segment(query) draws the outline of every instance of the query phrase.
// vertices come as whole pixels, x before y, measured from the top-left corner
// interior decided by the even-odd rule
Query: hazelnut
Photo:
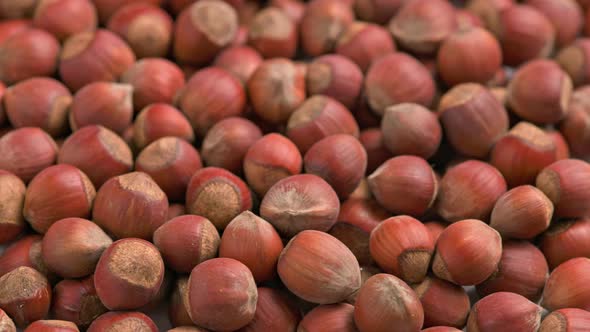
[[[247,88],[254,112],[262,119],[272,124],[278,124],[285,123],[293,112],[303,103],[306,97],[305,78],[305,71],[303,67],[287,59],[280,58],[266,60],[261,63],[253,73],[247,83]]]
[[[323,232],[312,230],[305,230],[293,237],[285,247],[278,260],[277,270],[281,280],[289,290],[302,299],[311,302],[321,304],[329,304],[343,302],[361,287],[360,267],[352,252],[343,244],[335,238]]]
[[[243,167],[245,178],[248,183],[256,193],[262,197],[276,183],[282,179],[301,172],[302,164],[302,158],[297,146],[287,138],[277,133],[272,133],[262,137],[251,145],[244,156]]]
[[[590,88],[583,87],[576,90],[572,95],[566,115],[559,125],[559,129],[567,141],[568,145],[571,149],[572,155],[584,159],[590,158]]]
[[[112,242],[111,238],[102,231],[99,226],[92,222],[81,218],[68,218],[62,219],[51,225],[43,238],[42,247],[42,254],[43,260],[49,269],[54,272],[65,278],[78,278],[90,275],[94,272],[97,263],[102,253]]]
[[[313,0],[307,5],[300,24],[301,32],[301,41],[302,47],[306,54],[310,56],[318,56],[322,54],[329,53],[333,50],[338,39],[343,32],[354,20],[354,14],[351,7],[342,1],[334,0]]]
[[[248,27],[248,43],[264,57],[269,58],[281,57],[288,58],[293,58],[296,54],[298,38],[298,30],[296,25],[283,10],[271,6],[259,11],[253,18]]]
[[[238,17],[234,8],[223,1],[216,0],[202,2],[198,1],[183,10],[178,16],[175,25],[173,47],[174,56],[178,62],[194,65],[202,65],[207,63],[214,59],[219,52],[233,41],[237,33],[238,27]]]
[[[303,332],[354,332],[358,331],[355,325],[354,318],[354,306],[347,303],[341,303],[337,304],[330,304],[320,305],[316,307],[304,316],[298,327],[298,331]]]
[[[555,207],[554,214],[555,217],[565,217],[574,218],[588,216],[590,212],[588,204],[586,204],[590,198],[590,165],[584,161],[573,159],[565,159],[556,162],[548,166],[537,176],[536,185],[553,203]]]
[[[135,56],[132,50],[123,40],[113,33],[107,30],[101,29],[91,32],[82,32],[71,36],[65,42],[59,60],[59,73],[65,85],[75,92],[87,84],[98,81],[116,81],[135,61]],[[84,67],[84,71],[79,69]]]
[[[64,218],[73,217],[88,218],[90,214],[96,194],[95,188],[88,177],[81,171],[75,167],[65,164],[61,164],[46,168],[34,177],[27,189],[24,202],[23,213],[25,218],[36,232],[45,233],[53,223]]]
[[[566,45],[575,40],[582,30],[584,22],[583,12],[581,8],[576,2],[576,0],[566,0],[562,1],[546,0],[528,0],[524,3],[536,9],[541,13],[546,16],[553,26],[555,30],[555,39],[556,47],[561,47]]]
[[[75,95],[69,111],[69,118],[70,126],[74,131],[89,125],[100,125],[115,132],[120,135],[131,125],[133,114],[133,105],[132,100],[133,88],[130,84],[125,84],[106,82],[96,82],[83,86]]]
[[[24,28],[13,33],[0,42],[0,80],[7,84],[13,84],[26,79],[41,76],[52,76],[56,70],[56,66],[60,49],[59,41],[52,35],[44,30],[33,28]]]
[[[548,228],[552,218],[554,209],[553,204],[542,191],[530,185],[526,185],[513,188],[498,198],[492,211],[490,219],[490,226],[497,230],[501,234],[503,238],[532,239],[543,232]]]
[[[191,318],[196,325],[215,330],[233,331],[242,328],[252,321],[255,316],[256,305],[258,297],[258,293],[254,279],[248,268],[243,264],[236,260],[228,258],[214,258],[198,265],[192,270],[188,283],[188,287],[184,300]]]
[[[462,287],[434,277],[428,276],[420,283],[412,286],[420,301],[424,310],[424,327],[441,326],[445,326],[461,328],[465,325],[470,308],[470,302],[468,294]]]
[[[582,330],[585,328],[590,320],[590,313],[584,310],[573,308],[567,308],[565,309],[560,309],[553,312],[544,318],[540,327],[539,332],[562,332]]]
[[[0,206],[3,206],[0,210],[0,244],[4,244],[14,240],[25,230],[25,220],[22,212],[25,198],[26,187],[22,180],[13,174],[4,170],[0,170]]]
[[[171,136],[180,138],[190,143],[195,139],[193,130],[189,122],[183,114],[177,109],[170,105],[159,103],[155,103],[144,108],[137,116],[133,125],[133,142],[136,148],[143,150],[147,146],[157,140],[164,137]]]
[[[94,5],[91,0],[42,0],[37,2],[33,15],[33,22],[34,26],[52,33],[58,40],[63,41],[72,35],[83,32],[96,30],[98,24],[97,13]]]
[[[136,309],[149,303],[156,295],[162,284],[164,272],[164,263],[158,249],[149,242],[135,238],[128,238],[114,242],[104,251],[97,264],[94,279],[96,292],[102,303],[110,310],[125,310]]]
[[[133,158],[132,153],[129,147],[122,138],[110,130],[104,127],[95,125],[90,125],[76,131],[65,140],[60,149],[57,161],[61,164],[69,164],[75,166],[85,173],[92,182],[96,188],[100,188],[108,179],[131,171],[133,164]]]
[[[389,31],[380,25],[357,21],[349,25],[347,29],[343,32],[337,42],[335,49],[335,53],[342,55],[348,58],[358,65],[363,72],[366,72],[372,62],[380,57],[394,52],[396,47]],[[396,1],[357,0],[355,3],[358,8],[363,2],[375,2],[376,5],[387,5]],[[375,14],[380,15],[380,13]]]
[[[254,278],[257,283],[272,280],[275,275],[277,261],[283,249],[283,244],[279,235],[270,223],[249,211],[244,211],[233,219],[224,230],[219,247],[219,257],[232,258],[241,262],[249,268]]]
[[[159,58],[145,58],[137,61],[124,72],[121,77],[121,83],[133,86],[133,105],[136,112],[140,111],[152,104],[161,103],[172,104],[177,96],[178,91],[184,87],[185,83],[185,75],[177,65],[165,59]]]
[[[515,1],[513,0],[469,0],[466,5],[466,9],[481,19],[486,29],[490,30],[495,36],[499,36],[501,14],[504,10],[514,5]]]
[[[231,220],[244,211],[252,209],[252,196],[246,184],[238,177],[227,170],[215,167],[206,167],[195,172],[189,183],[186,194],[186,207],[188,213],[199,215],[208,219],[213,223],[218,230],[222,231],[231,221]]]
[[[401,280],[391,275],[381,273],[373,276],[367,280],[358,293],[355,305],[354,314],[354,318],[357,328],[361,331],[384,332],[391,331],[391,327],[394,326],[400,331],[418,331],[422,327],[424,320],[424,313],[423,308],[417,295],[408,285]],[[390,299],[396,299],[394,302]]]
[[[588,278],[590,275],[590,259],[583,257],[577,257],[569,260],[561,264],[552,271],[546,283],[543,293],[543,299],[541,305],[550,311],[566,308],[577,308],[586,310],[590,310],[590,291],[588,288]]]
[[[508,130],[509,122],[508,115],[504,107],[486,87],[473,83],[464,83],[456,86],[443,95],[438,106],[438,115],[448,140],[452,147],[458,152],[464,155],[482,158],[486,157],[494,144]]]
[[[449,225],[441,234],[436,244],[436,251],[433,261],[432,269],[435,275],[440,278],[462,286],[469,285],[475,285],[484,281],[496,271],[500,262],[502,253],[502,245],[501,238],[498,232],[481,221],[474,219],[467,219]]]
[[[10,122],[15,128],[28,127],[39,127],[54,137],[58,137],[64,134],[68,128],[67,117],[68,109],[72,102],[72,96],[66,87],[58,81],[50,78],[37,77],[22,81],[6,89],[3,95],[2,102],[2,106]]]
[[[128,43],[130,47],[138,58],[153,57],[165,57],[168,53],[171,43],[172,38],[173,22],[171,17],[162,9],[156,6],[146,3],[131,3],[120,8],[111,16],[106,26],[111,31],[117,34]]]
[[[81,328],[86,328],[99,316],[106,312],[107,310],[99,299],[94,286],[94,277],[92,276],[79,280],[64,280],[55,285],[53,292],[52,316],[59,319],[73,322]]]
[[[273,331],[296,331],[300,318],[300,314],[288,297],[282,292],[276,289],[265,287],[258,287],[258,296],[255,315],[251,322],[246,326],[238,331],[242,332]]]
[[[333,98],[341,103],[350,110],[354,109],[358,102],[361,91],[363,79],[363,75],[359,67],[345,56],[335,54],[333,55],[325,55],[314,59],[308,66],[306,81],[307,92],[310,96],[317,95],[324,95]]]
[[[39,235],[29,235],[21,238],[5,248],[4,252],[0,256],[0,277],[19,267],[25,266],[35,269],[52,281],[56,280],[56,275],[49,271],[42,258],[42,237]]]
[[[93,221],[116,238],[136,237],[144,239],[151,239],[154,231],[166,221],[168,209],[168,201],[165,194],[150,176],[142,172],[133,172],[112,178],[103,184],[97,193],[93,210]]]
[[[586,69],[590,60],[590,39],[586,38],[580,38],[565,46],[556,54],[555,60],[560,66],[571,78],[575,86],[581,86],[590,82],[590,72]]]
[[[429,54],[435,53],[441,42],[445,40],[456,28],[455,10],[450,2],[442,0],[433,0],[429,1],[406,1],[395,15],[389,23],[389,29],[393,36],[400,45],[414,53]]]
[[[179,273],[189,273],[194,267],[202,262],[216,257],[220,241],[220,237],[214,225],[207,219],[200,216],[192,215],[183,215],[171,219],[157,229],[154,233],[153,242],[160,251],[164,260],[168,267]]]
[[[179,107],[188,118],[198,136],[204,136],[211,127],[223,119],[234,116],[239,116],[244,112],[246,105],[246,95],[243,87],[239,80],[225,70],[217,67],[208,67],[197,72],[191,77],[184,88],[180,93],[177,103]],[[219,0],[209,0],[204,2],[206,3]]]
[[[214,64],[215,65],[224,69],[234,75],[245,85],[248,81],[254,72],[263,61],[261,54],[253,48],[248,46],[233,46],[222,51],[216,58]]]
[[[144,172],[150,176],[164,192],[170,201],[180,202],[184,200],[187,187],[190,180],[194,173],[202,167],[201,160],[198,151],[191,144],[180,138],[176,137],[163,137],[151,143],[143,149],[136,159],[135,171]]]
[[[24,267],[18,267],[0,277],[0,307],[5,311],[7,315],[13,318],[16,326],[20,328],[24,328],[30,323],[46,317],[49,311],[51,300],[51,286],[44,275],[32,268],[23,266]]]
[[[530,243],[525,241],[507,241],[503,243],[502,254],[497,270],[485,281],[476,286],[477,293],[482,297],[497,292],[512,292],[523,296],[532,301],[537,302],[541,296],[548,274],[549,269],[543,253],[536,247]]]
[[[68,321],[58,320],[39,320],[34,322],[27,327],[24,332],[49,331],[62,332],[79,332],[78,327],[73,323]]]
[[[438,193],[438,181],[434,172],[428,163],[423,158],[412,156],[400,156],[389,159],[384,163],[368,177],[368,181],[371,191],[375,198],[383,207],[392,212],[399,214],[407,214],[418,217],[424,215],[429,208],[433,206]]]
[[[545,124],[558,122],[566,115],[572,90],[572,82],[568,75],[554,62],[549,60],[536,60],[529,62],[518,69],[515,74],[508,87],[508,102],[512,110],[519,116],[526,120],[537,123]]]
[[[467,324],[467,332],[488,332],[514,329],[516,331],[537,331],[540,325],[542,308],[520,295],[514,293],[504,292],[499,292],[487,296],[477,302],[471,310]]]
[[[496,201],[507,191],[506,183],[500,172],[492,166],[486,163],[475,160],[468,160],[450,168],[444,175],[440,183],[437,205],[436,209],[439,215],[449,222],[453,222],[468,218],[476,218],[482,220],[488,220]],[[464,199],[469,196],[469,201]]]
[[[432,104],[435,93],[435,84],[432,77],[426,68],[418,61],[414,58],[404,53],[393,53],[381,57],[375,60],[370,66],[366,75],[364,86],[368,102],[372,110],[378,115],[382,115],[387,107],[392,105],[406,102],[419,104],[423,106],[428,107]],[[390,79],[393,77],[397,78],[394,80]]]
[[[388,150],[394,155],[415,155],[427,159],[433,156],[438,149],[442,138],[442,128],[435,113],[420,105],[409,103],[403,103],[397,105],[386,107],[381,123],[381,131],[383,134],[383,143]]]
[[[283,237],[289,238],[304,230],[328,231],[337,221],[340,205],[337,194],[329,184],[318,176],[310,174],[303,174],[287,177],[274,184],[265,195],[260,206],[260,216],[271,223]]]
[[[108,312],[96,318],[88,328],[87,332],[95,332],[108,331],[117,332],[134,331],[157,332],[158,330],[157,326],[149,317],[142,313],[138,312]]]
[[[201,147],[201,155],[203,160],[207,166],[219,167],[230,171],[236,174],[242,174],[243,162],[249,148],[262,137],[262,133],[259,127],[254,123],[246,119],[235,117],[231,117],[222,120],[215,124],[207,133],[203,139]]]
[[[577,257],[590,257],[590,219],[581,219],[572,221],[563,221],[556,223],[546,232],[543,235],[539,246],[548,262],[551,269],[555,268],[559,265],[568,260]]]
[[[494,36],[484,28],[474,27],[473,28],[459,29],[443,41],[437,55],[437,68],[438,72],[447,85],[451,86],[463,83],[472,82],[484,84],[493,79],[495,75],[501,67],[502,63],[502,51],[500,45]]]
[[[434,243],[426,227],[420,221],[408,216],[399,216],[389,218],[383,221],[376,226],[371,233],[370,240],[370,249],[371,255],[384,272],[391,273],[396,276],[409,283],[418,283],[424,280],[429,268],[431,259],[434,249]]]

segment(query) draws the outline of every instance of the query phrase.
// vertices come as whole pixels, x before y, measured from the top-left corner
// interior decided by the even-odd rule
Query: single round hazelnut
[[[536,247],[530,243],[525,241],[504,241],[502,249],[502,256],[498,265],[498,269],[485,281],[476,286],[477,293],[482,297],[497,292],[510,292],[518,294],[532,301],[536,302],[540,299],[548,274],[549,269],[543,253]]]
[[[449,225],[441,234],[436,244],[436,252],[433,259],[432,268],[435,275],[440,278],[462,286],[469,285],[475,285],[484,281],[496,271],[502,255],[502,245],[501,238],[498,232],[481,221],[474,219],[467,219]]]
[[[169,136],[180,138],[190,143],[194,141],[195,137],[193,130],[189,122],[183,114],[177,109],[170,105],[161,103],[155,103],[144,108],[137,116],[133,125],[133,142],[136,147],[141,150],[153,142],[161,138]]]
[[[432,0],[430,1],[413,1],[405,2],[389,23],[389,29],[396,41],[403,47],[415,53],[424,54],[434,54],[442,42],[456,29],[455,10],[450,2],[442,0]]]
[[[45,233],[53,223],[64,218],[73,217],[88,218],[90,214],[96,194],[95,188],[89,178],[80,170],[70,165],[65,164],[61,164],[46,168],[34,177],[28,187],[26,192],[23,210],[23,215],[35,231],[41,233]]]
[[[58,163],[63,164],[69,164],[78,168],[87,175],[96,188],[100,188],[108,179],[131,171],[133,164],[133,158],[131,150],[122,138],[110,130],[104,127],[95,125],[90,125],[76,131],[64,141],[59,151],[58,159]]]
[[[228,258],[215,258],[197,265],[191,272],[184,301],[190,316],[195,324],[212,330],[232,331],[242,328],[252,321],[255,315],[258,294],[255,282],[251,272],[245,265],[236,260]]]
[[[348,298],[360,288],[361,282],[360,267],[352,252],[342,243],[327,233],[313,230],[305,230],[293,237],[285,247],[279,258],[277,268],[280,279],[290,291],[302,299],[313,303],[324,304],[340,303]]]
[[[518,69],[509,84],[508,89],[508,102],[511,108],[517,115],[526,120],[537,123],[546,124],[555,123],[562,119],[567,112],[572,91],[572,82],[568,75],[554,62],[549,60],[537,60],[529,62]]]
[[[99,332],[103,331],[116,332],[134,331],[157,332],[158,328],[151,318],[144,314],[139,312],[108,312],[96,318],[88,328],[87,332]]]
[[[282,179],[300,173],[302,166],[302,157],[296,145],[287,138],[277,133],[272,133],[262,137],[250,146],[244,157],[243,167],[245,178],[249,185],[260,197],[264,196],[273,185]]]
[[[363,74],[358,66],[353,62],[344,56],[335,54],[333,55],[325,55],[314,59],[308,66],[306,81],[306,85],[307,91],[310,96],[317,95],[324,95],[333,98],[341,103],[350,110],[354,109],[358,103],[358,100],[361,93],[363,78]]]
[[[554,1],[550,0],[528,0],[524,3],[536,9],[541,13],[546,16],[553,26],[555,30],[555,43],[558,48],[566,45],[575,40],[582,30],[584,23],[583,10],[575,0]]]
[[[553,204],[542,191],[531,185],[525,185],[516,187],[508,191],[498,198],[491,213],[490,222],[490,226],[497,230],[501,234],[503,238],[531,239],[542,233],[548,228],[552,218],[554,209]]]
[[[347,29],[343,32],[337,42],[335,49],[335,53],[345,56],[357,64],[362,71],[366,72],[372,62],[383,56],[394,52],[396,47],[391,35],[384,27],[374,24],[357,21],[349,25]],[[374,0],[356,0],[356,4]],[[385,1],[378,1],[384,4]],[[396,1],[387,1],[389,3]]]
[[[508,130],[509,122],[508,115],[504,107],[486,87],[473,83],[464,83],[456,86],[443,95],[439,103],[438,110],[439,118],[449,142],[456,151],[464,155],[482,158],[486,157],[494,144]]]
[[[290,238],[302,231],[309,230],[327,231],[336,223],[340,207],[340,203],[337,194],[329,184],[318,176],[310,174],[301,174],[285,178],[273,185],[265,195],[260,206],[260,216],[271,223],[283,237]]]
[[[105,25],[108,21],[111,16],[115,14],[119,9],[130,3],[137,3],[137,2],[155,5],[156,6],[160,6],[164,0],[92,0],[97,11],[101,24]],[[180,0],[188,4],[189,2],[185,0]],[[174,2],[176,0],[170,0],[170,2]]]
[[[473,82],[477,83],[484,84],[493,79],[496,74],[501,67],[502,63],[502,51],[499,43],[491,33],[482,28],[476,27],[465,29],[459,29],[443,41],[437,55],[437,68],[438,72],[447,85],[452,86],[463,83]]]
[[[155,245],[160,251],[164,260],[168,267],[179,273],[189,273],[194,267],[202,262],[216,257],[220,241],[220,237],[218,232],[214,225],[208,220],[200,216],[192,215],[184,215],[173,218],[161,226],[154,232],[153,241]]]
[[[253,48],[248,46],[233,46],[222,51],[216,58],[214,64],[215,65],[224,69],[235,76],[245,85],[248,81],[254,72],[263,61],[261,54]]]
[[[208,67],[197,72],[193,75],[179,95],[177,103],[179,107],[187,117],[198,135],[203,137],[212,126],[223,119],[234,116],[239,116],[244,112],[246,105],[246,96],[244,88],[238,79],[225,70],[217,67]],[[209,0],[205,3],[219,0]]]
[[[222,231],[231,221],[231,220],[244,211],[252,209],[252,196],[246,184],[238,177],[227,170],[215,167],[206,167],[195,172],[189,183],[186,194],[186,208],[188,213],[199,215],[206,218],[212,222],[218,230]]]
[[[355,305],[354,314],[354,318],[357,328],[361,331],[384,332],[391,331],[391,327],[394,326],[401,331],[419,331],[423,325],[424,319],[424,313],[423,308],[417,295],[406,283],[392,275],[380,273],[369,278],[362,287],[358,293]]]
[[[33,15],[33,22],[34,26],[45,30],[53,34],[58,40],[63,41],[72,35],[77,33],[96,30],[98,24],[97,13],[94,5],[91,0],[42,0],[37,2]]]
[[[156,6],[146,3],[132,3],[118,9],[110,18],[106,26],[110,30],[117,34],[127,42],[138,58],[153,57],[165,57],[168,53],[172,41],[173,23],[172,18],[162,9]]]
[[[43,260],[50,270],[65,278],[71,278],[69,279],[84,277],[92,274],[101,255],[106,248],[111,245],[112,241],[110,237],[102,231],[99,226],[92,222],[81,218],[66,218],[58,221],[50,226],[43,238],[42,247],[42,254]]]
[[[305,71],[303,67],[287,59],[280,58],[266,60],[261,63],[253,73],[247,83],[247,88],[249,96],[254,112],[262,119],[272,124],[278,124],[285,123],[293,112],[304,102],[306,97],[305,78]]]
[[[384,272],[391,273],[408,283],[418,283],[423,281],[427,274],[434,248],[434,243],[427,228],[420,221],[408,216],[399,216],[389,218],[383,221],[376,226],[371,233],[370,242],[370,249],[371,255]]]
[[[424,327],[445,326],[460,328],[464,327],[470,310],[470,300],[468,294],[462,287],[440,279],[428,275],[421,283],[412,286],[418,297],[424,310]]]
[[[207,166],[219,167],[230,171],[235,174],[242,174],[243,168],[243,162],[249,148],[262,137],[262,132],[256,124],[247,119],[236,117],[231,117],[222,120],[214,125],[207,133],[203,139],[201,147],[201,155],[204,162]]]
[[[556,223],[546,232],[543,235],[539,246],[548,262],[551,269],[555,268],[562,263],[570,259],[577,257],[590,257],[590,218],[570,221],[563,221]]]
[[[20,328],[24,328],[30,323],[44,318],[48,314],[51,302],[51,286],[45,277],[39,272],[32,268],[23,266],[15,269],[0,277],[0,307],[5,311],[8,316],[12,317],[16,326]]]
[[[211,61],[224,47],[229,46],[236,36],[238,28],[238,17],[234,8],[223,1],[216,0],[201,2],[195,2],[185,9],[179,14],[175,23],[173,50],[175,58],[178,62],[194,65],[203,65]]]
[[[90,83],[98,81],[116,81],[135,61],[135,55],[129,46],[119,37],[108,30],[100,29],[99,30],[88,32],[82,32],[71,36],[65,42],[59,60],[59,73],[61,78],[65,85],[73,91],[77,91],[84,86]],[[84,71],[79,69],[84,67]]]
[[[354,321],[354,306],[347,303],[341,303],[337,304],[331,304],[319,305],[305,315],[299,324],[298,331],[303,332],[313,332],[330,331],[353,332],[358,331]]]
[[[104,251],[97,264],[94,279],[97,294],[104,305],[110,310],[128,310],[138,308],[147,304],[155,297],[161,286],[164,273],[164,263],[158,249],[147,241],[135,238],[128,238],[114,242]]]
[[[393,53],[379,58],[372,63],[368,70],[365,80],[364,87],[368,102],[372,110],[378,115],[382,115],[387,107],[392,105],[406,102],[419,104],[423,106],[428,107],[432,104],[435,93],[435,84],[432,77],[426,68],[418,61],[414,58],[404,53]]]
[[[438,149],[442,138],[442,128],[435,113],[420,105],[409,103],[403,103],[397,105],[386,107],[381,123],[381,131],[383,135],[382,139],[385,146],[393,155],[415,155],[427,159],[433,156]]]
[[[43,76],[52,76],[56,71],[60,47],[58,40],[48,32],[40,29],[27,27],[8,36],[4,40],[0,40],[0,80],[7,84],[13,84],[26,79]]]
[[[121,83],[133,86],[133,107],[137,113],[152,104],[160,103],[171,104],[175,101],[178,91],[184,87],[185,83],[185,78],[184,74],[176,64],[163,58],[145,58],[137,61],[124,72],[121,77]]]
[[[254,16],[248,27],[248,43],[255,49],[265,58],[274,58],[278,57],[293,58],[297,52],[298,32],[297,25],[288,16],[283,10],[271,6],[261,10]]]
[[[561,309],[554,311],[545,317],[541,323],[539,332],[562,332],[573,331],[585,328],[590,320],[590,313],[585,310],[574,308],[567,308],[565,309]]]
[[[345,199],[357,188],[364,176],[367,164],[367,154],[362,145],[354,136],[343,134],[327,136],[316,143],[306,152],[304,160],[304,167],[307,174],[314,174],[322,178],[331,185],[334,190],[338,195],[340,199]]]
[[[3,206],[0,210],[0,244],[4,244],[15,240],[25,228],[25,220],[22,212],[25,198],[26,187],[22,180],[13,174],[4,170],[0,170],[0,206]]]
[[[540,325],[542,308],[520,295],[514,293],[504,292],[498,292],[485,297],[479,301],[472,307],[467,324],[467,331],[472,332],[486,332],[499,331],[509,329],[514,329],[518,331],[537,331]]]
[[[276,273],[276,266],[279,256],[283,249],[283,244],[279,235],[270,223],[249,211],[244,211],[233,219],[224,230],[219,247],[219,257],[232,258],[241,262],[249,268],[256,282],[259,283],[272,280]]]
[[[93,221],[104,229],[115,238],[137,237],[144,239],[151,239],[154,231],[166,221],[168,209],[168,201],[165,194],[150,176],[142,172],[133,172],[112,178],[103,184],[97,193],[93,210]]]
[[[66,87],[59,82],[51,78],[35,77],[20,82],[6,89],[2,98],[2,107],[13,127],[17,128],[26,127],[39,127],[54,137],[58,137],[66,133],[68,128],[67,117],[68,109],[72,102],[72,96]]]
[[[301,34],[301,44],[305,53],[310,56],[318,56],[333,51],[336,43],[342,32],[354,21],[354,14],[352,8],[343,1],[333,0],[313,0],[307,5],[300,24]]]
[[[198,152],[191,144],[180,138],[167,136],[159,139],[151,143],[141,151],[136,160],[135,167],[135,171],[144,172],[152,178],[164,192],[170,201],[184,201],[187,187],[190,180],[194,173],[202,167],[201,160]]]
[[[449,222],[453,222],[464,219],[473,218],[487,221],[497,200],[506,192],[507,186],[502,174],[494,167],[486,163],[475,160],[468,160],[450,168],[441,179],[436,209],[438,214]]]
[[[588,281],[590,274],[590,259],[583,257],[577,257],[569,260],[561,264],[552,271],[546,283],[543,293],[543,299],[541,305],[548,310],[552,311],[564,308],[577,308],[586,310],[590,310],[590,290],[588,287]]]
[[[106,312],[107,310],[99,299],[94,286],[94,277],[92,276],[79,280],[63,280],[56,284],[53,290],[53,302],[51,312],[52,316],[61,320],[71,321],[83,329],[88,327],[96,318]]]
[[[389,159],[384,163],[368,177],[368,181],[369,187],[376,200],[385,208],[391,212],[398,214],[406,214],[418,217],[424,215],[428,209],[432,207],[437,197],[438,191],[438,181],[434,172],[429,164],[423,158],[412,156],[399,156]]]
[[[590,197],[590,165],[584,161],[573,159],[565,159],[556,162],[548,166],[537,176],[536,185],[553,203],[555,208],[554,212],[554,216],[563,218],[567,217],[572,218],[584,217],[589,215],[590,211],[587,203]]]

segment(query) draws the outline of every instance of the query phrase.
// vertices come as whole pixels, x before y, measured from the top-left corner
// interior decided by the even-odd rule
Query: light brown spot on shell
[[[38,295],[39,291],[47,287],[48,283],[47,279],[41,274],[34,269],[27,267],[19,267],[0,277],[0,303],[8,303],[22,299],[32,298]]]
[[[140,154],[137,160],[137,163],[142,165],[143,168],[153,171],[166,168],[177,159],[179,151],[179,139],[174,137],[164,137],[153,142],[146,147]]]
[[[257,14],[249,27],[249,37],[253,39],[263,38],[276,39],[281,39],[286,38],[292,34],[294,29],[294,25],[287,15],[280,9],[273,7],[268,7]]]
[[[61,59],[64,60],[74,57],[86,50],[95,38],[95,32],[84,32],[75,35],[66,40],[63,47],[61,55]]]
[[[140,331],[152,331],[151,327],[143,320],[135,317],[130,317],[119,321],[114,324],[108,328],[107,328],[105,332],[119,332]]]
[[[163,272],[163,265],[162,260],[158,251],[152,247],[138,241],[125,241],[117,244],[113,247],[108,264],[108,268],[114,275],[130,284],[146,288],[154,288],[158,283]]]
[[[151,201],[163,200],[167,199],[165,194],[153,180],[150,176],[145,173],[141,172],[133,172],[118,177],[117,179],[120,186],[123,190],[125,190],[141,194],[142,196]]]
[[[197,192],[195,199],[190,209],[192,213],[206,217],[219,229],[223,229],[241,210],[241,203],[239,190],[232,184],[223,180],[214,180],[209,182]]]
[[[130,149],[126,144],[118,135],[111,131],[101,126],[98,133],[98,139],[102,145],[114,159],[130,167],[133,163],[133,158],[132,153]]]
[[[204,1],[200,1],[193,5],[190,10],[190,15],[193,23],[210,41],[218,46],[226,46],[233,40],[237,32],[238,26],[237,24],[238,20],[235,10],[229,5],[224,2],[216,0],[208,0]]]
[[[313,96],[303,103],[291,116],[289,120],[287,128],[291,129],[310,122],[314,119],[321,115],[324,109],[327,102],[326,97],[322,96]]]
[[[541,129],[534,125],[527,122],[519,122],[507,135],[513,136],[519,139],[523,142],[538,149],[545,150],[550,150],[555,148],[554,142],[549,135],[548,135]]]

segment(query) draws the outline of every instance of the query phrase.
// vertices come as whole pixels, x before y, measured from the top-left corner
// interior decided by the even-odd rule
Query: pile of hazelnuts
[[[571,332],[590,331],[590,145],[590,0],[0,0],[0,245],[0,332],[158,332],[220,331],[273,332]]]

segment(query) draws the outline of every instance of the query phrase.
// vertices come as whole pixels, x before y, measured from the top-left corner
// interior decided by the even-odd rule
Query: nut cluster
[[[160,332],[422,332],[573,332],[590,330],[590,0],[0,0],[0,332]]]

